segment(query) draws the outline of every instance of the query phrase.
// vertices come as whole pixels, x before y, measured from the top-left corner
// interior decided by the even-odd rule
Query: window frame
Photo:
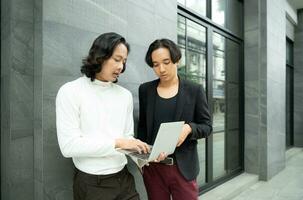
[[[211,0],[207,0],[207,17],[201,16],[196,13],[186,9],[184,6],[178,3],[178,12],[177,14],[202,26],[206,28],[206,73],[205,82],[206,94],[208,102],[212,102],[213,87],[212,86],[214,80],[212,75],[213,69],[213,43],[212,45],[213,37],[213,33],[217,33],[234,42],[238,44],[240,49],[239,68],[239,120],[240,152],[240,167],[213,181],[213,135],[212,135],[205,139],[206,155],[205,154],[206,166],[205,183],[199,189],[199,193],[200,195],[225,182],[231,179],[240,174],[244,171],[244,107],[244,50],[243,39],[234,34],[230,31],[224,27],[218,25],[210,20],[211,16]],[[213,109],[212,103],[209,103],[209,109],[212,117]],[[185,31],[185,37],[187,37]],[[186,41],[187,45],[187,38]]]

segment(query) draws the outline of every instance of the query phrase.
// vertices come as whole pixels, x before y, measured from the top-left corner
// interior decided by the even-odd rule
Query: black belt
[[[165,159],[159,162],[159,163],[167,165],[172,165],[176,164],[175,159],[172,157],[166,157]]]

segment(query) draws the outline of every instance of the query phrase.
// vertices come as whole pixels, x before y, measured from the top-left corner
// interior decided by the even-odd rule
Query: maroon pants
[[[144,182],[149,200],[170,200],[170,197],[172,197],[172,200],[198,200],[198,188],[196,180],[191,181],[187,181],[182,175],[179,171],[177,165],[168,165],[157,163],[150,163],[150,165],[143,168],[143,176]]]

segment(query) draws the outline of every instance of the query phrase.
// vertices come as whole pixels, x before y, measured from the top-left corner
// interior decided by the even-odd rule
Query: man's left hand
[[[183,127],[182,131],[179,137],[178,144],[177,142],[177,147],[178,147],[184,142],[187,137],[192,131],[191,127],[187,124],[184,124]]]

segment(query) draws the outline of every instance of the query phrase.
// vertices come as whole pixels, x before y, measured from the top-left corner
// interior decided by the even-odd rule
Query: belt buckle
[[[169,165],[174,165],[174,159],[170,157],[168,157],[164,160],[168,161],[164,164]]]

